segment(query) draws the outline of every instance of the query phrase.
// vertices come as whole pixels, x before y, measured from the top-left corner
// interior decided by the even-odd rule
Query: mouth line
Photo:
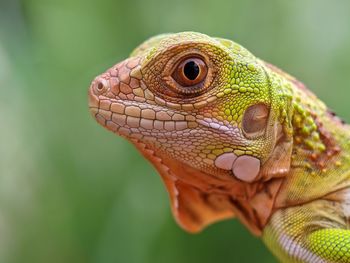
[[[98,107],[94,106],[89,106],[97,121],[111,131],[119,133],[123,135],[128,134],[141,134],[151,136],[154,131],[158,135],[170,132],[179,132],[188,129],[196,128],[198,124],[195,117],[189,114],[176,111],[172,111],[167,108],[156,105],[151,105],[147,103],[138,102],[125,100],[100,97]]]
[[[99,99],[99,105],[97,108],[106,110],[104,103],[108,104],[112,104],[114,103],[123,105],[126,107],[133,106],[138,107],[141,109],[156,109],[156,111],[171,111],[171,109],[163,107],[160,105],[143,102],[139,101],[124,99],[111,98],[103,96],[100,96]],[[187,114],[189,113],[185,113],[183,114]]]
[[[182,132],[185,130],[194,130],[200,126],[210,129],[213,132],[219,134],[224,134],[230,137],[241,137],[238,126],[233,126],[214,119],[201,116],[194,116],[188,113],[174,110],[157,105],[135,101],[111,98],[100,96],[98,107],[94,106],[89,106],[90,109],[98,122],[111,131],[124,135],[125,133],[129,134],[136,133],[150,136],[154,131],[158,136],[161,134],[166,134],[171,137],[176,136],[176,132]],[[170,135],[171,131],[175,134]]]

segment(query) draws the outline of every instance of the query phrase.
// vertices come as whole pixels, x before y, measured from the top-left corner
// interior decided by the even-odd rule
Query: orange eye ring
[[[208,72],[208,68],[204,60],[198,57],[191,57],[189,58],[183,59],[177,66],[174,71],[172,75],[172,78],[180,85],[184,87],[192,87],[197,85],[201,83],[205,80],[206,77]]]

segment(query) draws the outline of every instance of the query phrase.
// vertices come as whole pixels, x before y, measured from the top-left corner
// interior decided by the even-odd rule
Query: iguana
[[[129,58],[117,64],[93,80],[89,90],[89,107],[92,114],[100,124],[109,130],[128,139],[155,167],[162,178],[169,193],[172,211],[176,220],[181,227],[190,232],[197,232],[213,222],[234,217],[240,220],[254,235],[259,236],[281,262],[350,262],[350,232],[349,228],[350,200],[350,128],[298,80],[272,65],[252,55],[247,49],[232,41],[193,32],[157,35],[134,49]]]

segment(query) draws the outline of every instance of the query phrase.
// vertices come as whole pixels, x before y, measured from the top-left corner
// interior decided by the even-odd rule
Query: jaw
[[[145,144],[154,150],[162,153],[179,162],[185,163],[199,170],[206,171],[214,176],[228,180],[235,179],[229,171],[221,169],[215,165],[215,160],[217,156],[234,150],[233,147],[244,146],[243,138],[238,128],[217,120],[177,110],[171,110],[159,105],[151,105],[148,103],[125,100],[118,98],[111,98],[101,95],[98,97],[90,93],[90,112],[100,124],[109,130],[129,140],[135,139]]]

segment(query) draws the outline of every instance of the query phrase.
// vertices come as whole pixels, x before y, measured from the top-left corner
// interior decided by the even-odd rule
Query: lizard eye
[[[208,68],[206,64],[201,58],[194,57],[192,58],[187,58],[183,60],[176,66],[175,70],[172,75],[173,79],[180,85],[184,87],[191,87],[200,84],[204,80],[207,75],[208,71]]]

